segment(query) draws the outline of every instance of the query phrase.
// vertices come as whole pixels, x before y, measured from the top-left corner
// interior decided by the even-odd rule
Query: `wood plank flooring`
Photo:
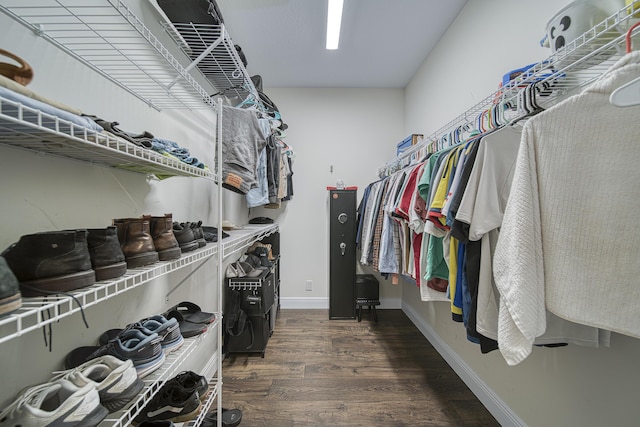
[[[223,363],[223,407],[243,410],[242,427],[387,426],[499,426],[499,424],[477,399],[401,310],[378,310],[378,323],[372,320],[369,312],[364,311],[362,322],[355,320],[328,320],[328,310],[279,310],[276,326],[268,343],[264,358],[259,354],[229,354]]]

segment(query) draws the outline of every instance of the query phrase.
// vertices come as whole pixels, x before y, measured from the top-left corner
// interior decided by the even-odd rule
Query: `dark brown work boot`
[[[87,230],[66,230],[62,231],[44,232],[21,236],[19,240],[4,251],[2,255],[20,283],[21,292],[24,297],[42,296],[57,292],[65,292],[95,284],[95,275],[92,269],[87,242]]]
[[[124,218],[112,220],[117,229],[118,238],[122,250],[124,254],[128,268],[134,268],[154,263],[160,260],[157,252],[156,252],[150,232],[150,220],[142,218]]]
[[[155,248],[161,261],[166,261],[180,258],[182,252],[173,232],[173,227],[172,214],[170,213],[158,217],[152,216],[144,216],[144,218],[150,220],[150,226],[151,234]]]

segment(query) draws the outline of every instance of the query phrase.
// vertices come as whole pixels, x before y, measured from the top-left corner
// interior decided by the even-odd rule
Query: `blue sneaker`
[[[109,342],[116,338],[129,329],[136,329],[149,336],[156,334],[161,338],[161,346],[166,355],[180,348],[184,343],[184,339],[180,332],[178,321],[174,318],[168,319],[161,315],[154,315],[127,326],[123,329],[112,329],[105,332],[98,338],[101,345],[105,345]]]
[[[109,354],[116,357],[121,360],[131,359],[140,379],[159,368],[164,362],[165,356],[161,346],[161,338],[156,334],[148,335],[137,329],[126,329],[116,339],[112,340],[105,345],[99,346],[87,346],[74,349],[65,357],[65,369],[71,369],[77,367],[83,363],[92,359]]]

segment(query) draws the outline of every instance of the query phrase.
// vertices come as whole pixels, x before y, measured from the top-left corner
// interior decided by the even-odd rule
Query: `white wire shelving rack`
[[[4,98],[0,96],[0,143],[5,145],[63,157],[105,166],[118,168],[146,174],[168,176],[187,176],[214,179],[213,174],[207,169],[196,168],[177,159],[164,156],[152,150],[140,147],[132,143],[106,133],[99,133],[38,110]]]
[[[273,224],[265,225],[254,225],[252,224],[243,226],[240,229],[227,231],[230,236],[223,240],[222,245],[222,257],[225,259],[234,254],[239,252],[255,243],[272,234],[279,231],[279,225],[276,223]]]
[[[215,109],[220,119],[221,105],[216,96],[253,100],[259,106],[259,96],[224,26],[184,28],[181,24],[164,24],[164,28],[178,44],[176,49],[177,59],[121,0],[2,0],[0,11],[25,26],[75,59],[155,109]],[[155,175],[204,177],[219,182],[220,173],[196,168],[110,135],[98,133],[13,101],[0,97],[0,143],[15,147],[64,157],[81,161]],[[277,225],[246,226],[241,230],[230,232],[230,237],[218,243],[184,255],[177,260],[129,270],[122,277],[90,286],[71,293],[84,308],[103,303],[115,296],[147,283],[161,276],[217,255],[219,287],[221,291],[221,260],[278,230]],[[44,298],[23,298],[23,307],[0,320],[0,343],[7,342],[81,311],[74,299],[68,296],[51,296]],[[144,380],[148,385],[129,407],[120,413],[109,415],[102,425],[127,426],[166,381],[181,370],[183,363],[198,346],[202,338],[188,340],[182,349],[169,356],[162,368]],[[212,388],[200,414],[190,425],[199,424],[214,401],[221,410],[221,294],[218,294],[217,321],[210,327],[215,333],[207,332],[218,342],[217,348],[205,368]],[[219,190],[219,215],[221,219],[221,199]]]
[[[254,102],[259,104],[259,99],[256,95],[257,91],[242,62],[237,52],[234,44],[224,25],[216,26],[188,23],[163,23],[163,27],[187,56],[193,60],[189,67],[197,67],[200,71],[218,90],[214,95],[220,95],[230,98],[236,98],[243,101],[252,93]]]
[[[480,101],[427,137],[420,143],[408,149],[394,159],[378,168],[378,175],[383,176],[419,161],[422,149],[426,148],[430,153],[452,145],[454,131],[467,132],[478,129],[476,123],[481,115],[485,114],[499,104],[513,120],[517,120],[519,114],[517,110],[519,93],[526,87],[533,85],[545,94],[535,97],[539,106],[546,109],[594,82],[618,60],[625,52],[625,36],[628,29],[637,20],[632,16],[637,13],[637,5],[630,4],[602,21],[568,44]]]
[[[186,61],[179,61],[133,13],[122,0],[35,0],[27,2],[20,0],[4,0],[0,6],[0,10],[31,29],[37,34],[155,109],[172,108],[211,108],[215,104],[209,93],[183,65]]]
[[[216,255],[218,251],[217,245],[210,244],[196,251],[185,253],[177,260],[156,263],[149,266],[132,269],[128,269],[124,275],[113,280],[100,282],[90,286],[68,293],[74,296],[84,309],[104,302],[118,295],[148,283],[157,278]],[[80,308],[72,297],[63,295],[55,296],[22,298],[22,307],[15,312],[0,319],[0,344],[21,336],[64,318],[79,312]],[[90,324],[91,319],[87,319]]]
[[[141,412],[145,405],[160,389],[166,382],[184,370],[184,363],[195,350],[201,345],[202,341],[209,339],[209,329],[204,333],[192,338],[185,339],[185,344],[179,349],[167,355],[163,364],[160,368],[144,378],[145,387],[136,398],[121,410],[117,412],[109,414],[99,425],[103,426],[122,427],[131,425],[135,417]],[[217,382],[210,381],[208,395],[205,404],[208,409],[218,395],[219,391]],[[219,327],[220,320],[218,317],[211,327]],[[216,359],[218,355],[214,354],[211,359]],[[204,410],[202,416],[207,413]]]

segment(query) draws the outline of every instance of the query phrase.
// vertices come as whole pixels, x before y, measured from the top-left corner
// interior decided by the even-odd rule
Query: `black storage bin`
[[[270,321],[267,313],[262,315],[248,316],[244,330],[238,336],[228,335],[225,336],[225,352],[230,354],[233,353],[261,353],[263,358],[265,352],[267,343],[270,336]]]
[[[374,320],[377,321],[376,305],[380,305],[379,296],[379,283],[375,276],[368,274],[356,274],[356,284],[355,288],[356,304],[357,318],[360,323],[362,316],[362,307],[367,306],[372,312]]]
[[[260,276],[254,278],[250,277],[230,278],[226,279],[227,288],[231,287],[242,292],[243,307],[248,314],[263,314],[270,310],[275,301],[275,277],[273,273],[274,265],[272,268],[264,271]],[[254,298],[250,297],[259,297],[260,303],[256,303]]]
[[[356,300],[368,300],[379,301],[379,283],[377,279],[371,274],[356,274]]]

